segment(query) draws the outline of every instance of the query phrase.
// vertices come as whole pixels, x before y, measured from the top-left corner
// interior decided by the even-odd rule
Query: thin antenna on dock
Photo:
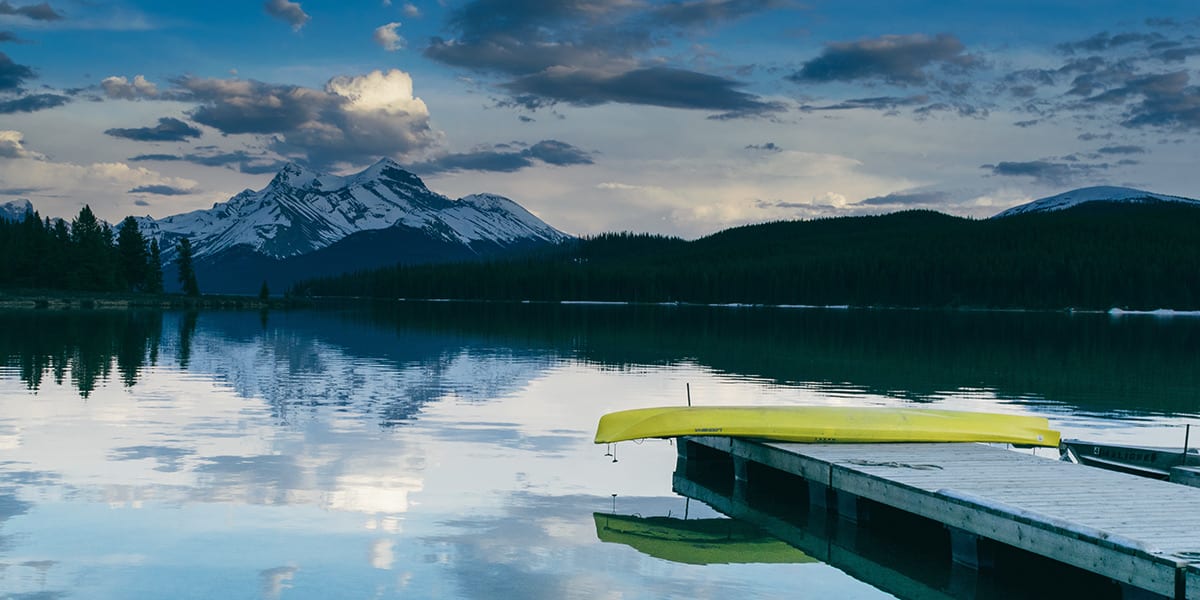
[[[1188,456],[1188,452],[1190,432],[1190,423],[1185,425],[1185,439],[1183,449],[1183,453],[1182,462],[1183,466],[1187,466]]]
[[[690,382],[688,382],[684,385],[686,385],[687,393],[687,402],[689,407],[691,407],[692,406],[690,393]]]

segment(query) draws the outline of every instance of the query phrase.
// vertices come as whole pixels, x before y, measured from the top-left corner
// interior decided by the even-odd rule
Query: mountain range
[[[472,261],[558,245],[573,238],[540,220],[512,200],[492,194],[474,194],[455,200],[429,190],[421,179],[387,157],[358,173],[342,176],[323,173],[289,162],[262,190],[248,189],[210,208],[156,219],[147,216],[136,219],[143,234],[159,240],[168,292],[178,283],[175,271],[178,240],[187,237],[192,245],[194,266],[203,291],[214,293],[254,293],[265,281],[272,290],[286,290],[299,281],[396,265]],[[1125,187],[1101,186],[1076,189],[1017,206],[996,214],[993,219],[1059,211],[1079,205],[1098,202],[1126,204],[1179,203],[1200,207],[1200,201]],[[18,220],[33,208],[27,199],[0,203],[0,219]]]
[[[195,271],[205,293],[248,293],[257,291],[264,280],[275,290],[285,289],[298,280],[393,265],[481,259],[560,243],[573,238],[545,223],[511,200],[494,194],[477,194],[454,200],[429,190],[420,178],[386,157],[363,171],[345,177],[318,172],[294,163],[288,164],[262,190],[246,190],[211,208],[155,219],[144,217],[137,219],[144,236],[160,239],[169,290],[175,279],[172,269],[178,240],[187,236],[192,246]]]
[[[1096,186],[1077,189],[1040,199],[1002,211],[991,218],[1001,218],[1024,214],[1053,212],[1092,202],[1119,203],[1126,204],[1130,203],[1139,204],[1169,202],[1189,204],[1200,207],[1200,201],[1189,198],[1154,193],[1133,188],[1112,186]]]
[[[33,207],[29,200],[25,199],[17,199],[19,200],[7,201],[0,204],[0,220],[17,221],[23,220],[26,212],[33,212]]]

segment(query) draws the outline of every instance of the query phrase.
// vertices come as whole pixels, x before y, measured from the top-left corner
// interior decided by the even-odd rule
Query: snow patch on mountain
[[[477,242],[509,243],[528,240],[556,243],[569,238],[505,197],[483,194],[455,201],[429,190],[420,178],[386,157],[361,172],[345,176],[326,174],[292,163],[285,166],[262,191],[246,190],[206,210],[200,210],[155,220],[148,218],[138,219],[144,233],[164,240],[164,247],[173,251],[176,239],[187,237],[191,240],[195,259],[214,255],[237,246],[247,246],[255,252],[274,258],[288,258],[321,249],[356,232],[402,226],[422,230],[432,237],[467,245]]]
[[[1001,218],[1022,214],[1058,211],[1085,203],[1098,201],[1126,203],[1178,202],[1200,206],[1200,201],[1184,197],[1159,194],[1132,188],[1112,186],[1096,186],[1072,190],[1057,195],[1044,198],[1008,209],[991,218]]]
[[[33,212],[33,208],[31,203],[27,198],[0,203],[0,220],[4,220],[16,222],[23,221],[27,212]]]

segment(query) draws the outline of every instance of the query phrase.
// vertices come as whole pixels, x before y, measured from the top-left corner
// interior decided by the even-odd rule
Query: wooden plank
[[[978,535],[1046,556],[1169,597],[1176,597],[1178,576],[1190,593],[1200,600],[1200,572],[1193,568],[1182,574],[1187,563],[1200,557],[1200,513],[1191,509],[1200,504],[1200,489],[1126,475],[977,444],[787,444],[732,440],[728,446],[732,454],[829,485],[836,489],[904,510]]]

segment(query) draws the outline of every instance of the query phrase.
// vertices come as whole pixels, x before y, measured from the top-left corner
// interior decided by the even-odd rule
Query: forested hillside
[[[410,298],[796,304],[878,306],[1028,308],[1200,308],[1200,209],[1184,205],[1087,203],[1068,210],[979,221],[927,211],[910,211],[886,215],[772,223],[735,228],[693,241],[651,235],[605,234],[532,257],[475,264],[403,266],[305,282],[293,291],[303,294]]]
[[[160,252],[156,240],[146,240],[132,217],[126,219],[116,234],[108,224],[100,222],[88,206],[84,206],[69,227],[63,220],[43,220],[33,211],[17,221],[0,218],[0,289],[11,288],[161,293],[163,288]]]

